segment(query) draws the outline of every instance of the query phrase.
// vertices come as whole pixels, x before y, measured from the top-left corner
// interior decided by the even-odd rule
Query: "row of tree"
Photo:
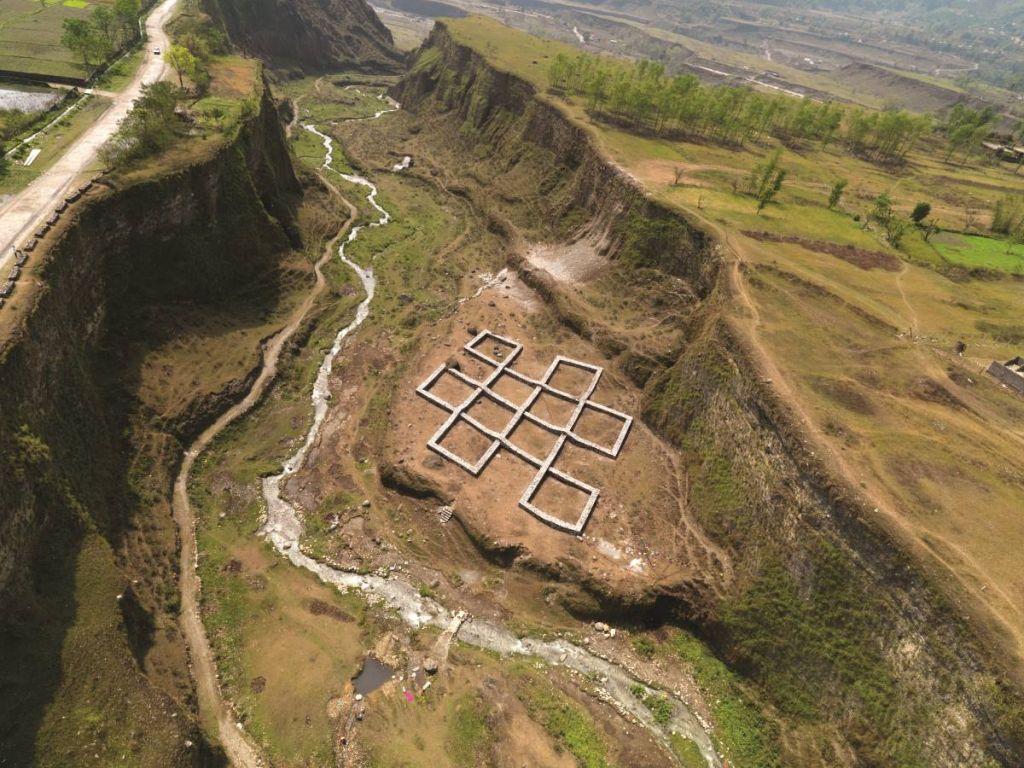
[[[962,153],[962,162],[966,162],[970,155],[980,147],[981,143],[992,131],[997,118],[997,112],[990,106],[976,111],[960,103],[956,103],[949,111],[939,129],[946,135],[947,146],[946,161],[952,160],[956,154]]]
[[[898,110],[875,112],[845,108],[839,104],[763,93],[744,87],[703,85],[694,75],[669,76],[661,63],[646,61],[631,63],[582,53],[574,57],[559,53],[548,68],[551,87],[586,98],[588,109],[608,120],[660,135],[677,135],[737,145],[772,137],[790,146],[813,143],[825,146],[837,140],[845,143],[852,151],[886,161],[901,160],[921,135],[931,129],[931,118]]]
[[[97,5],[88,18],[67,18],[63,20],[61,42],[63,46],[80,57],[86,66],[102,61],[139,35],[138,20],[140,9],[140,0],[114,0],[113,5]]]

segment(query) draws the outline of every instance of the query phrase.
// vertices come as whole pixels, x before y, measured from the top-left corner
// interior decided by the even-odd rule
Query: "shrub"
[[[656,650],[656,646],[650,638],[644,635],[633,638],[633,647],[635,652],[640,656],[646,659],[652,659]]]
[[[143,86],[143,93],[134,103],[133,108],[122,122],[116,133],[100,150],[100,157],[108,167],[120,166],[145,157],[155,155],[171,144],[176,136],[176,122],[175,109],[177,101],[173,86],[165,81]]]

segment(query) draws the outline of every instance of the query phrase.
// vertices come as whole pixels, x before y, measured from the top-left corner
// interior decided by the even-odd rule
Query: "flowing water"
[[[345,247],[356,240],[364,227],[354,227],[339,249],[339,257],[358,277],[366,293],[352,321],[338,332],[319,369],[312,393],[313,420],[300,448],[284,462],[280,472],[263,480],[263,493],[267,518],[259,532],[290,562],[313,573],[324,582],[343,590],[359,590],[371,603],[382,604],[397,612],[406,624],[414,628],[429,625],[444,629],[451,623],[454,613],[433,599],[420,595],[417,587],[397,576],[362,575],[330,567],[304,554],[300,547],[303,525],[299,511],[281,494],[282,483],[301,469],[310,448],[317,438],[327,412],[330,396],[329,381],[334,361],[342,349],[346,338],[368,318],[376,284],[371,267],[363,268],[348,258]],[[500,624],[469,618],[460,627],[456,636],[460,641],[505,655],[535,656],[552,665],[562,665],[583,675],[593,682],[600,697],[642,723],[667,746],[669,732],[675,732],[696,742],[710,768],[720,768],[721,764],[704,724],[690,711],[678,696],[669,695],[673,713],[667,727],[658,726],[651,712],[630,690],[638,683],[651,690],[618,665],[564,639],[550,641],[518,637]],[[322,139],[325,153],[322,167],[367,190],[367,200],[380,217],[366,227],[386,226],[391,216],[377,201],[378,188],[367,179],[357,175],[340,173],[332,167],[334,146],[332,139],[309,123],[302,127]]]

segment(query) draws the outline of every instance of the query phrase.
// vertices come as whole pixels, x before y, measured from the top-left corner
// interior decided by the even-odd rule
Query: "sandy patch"
[[[516,274],[508,269],[503,269],[496,274],[485,273],[477,274],[475,278],[480,284],[473,295],[465,299],[460,303],[472,302],[483,296],[489,300],[493,300],[498,297],[511,300],[511,302],[531,312],[539,311],[543,304],[533,290],[520,280]]]
[[[600,272],[610,261],[600,253],[598,245],[588,240],[580,240],[570,244],[534,244],[526,251],[526,258],[532,267],[546,271],[557,281],[567,283],[575,283],[586,282]]]

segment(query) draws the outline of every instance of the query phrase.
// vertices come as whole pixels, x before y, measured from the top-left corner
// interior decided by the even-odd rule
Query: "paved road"
[[[63,156],[25,188],[0,206],[0,275],[4,274],[8,264],[13,258],[13,247],[20,244],[46,220],[96,158],[97,151],[115,132],[119,123],[128,113],[134,100],[140,95],[142,86],[164,79],[168,74],[169,69],[162,56],[154,54],[154,49],[165,51],[170,43],[163,28],[178,0],[163,0],[145,21],[148,39],[142,64],[129,85],[121,92],[113,95],[113,104],[66,151]]]

